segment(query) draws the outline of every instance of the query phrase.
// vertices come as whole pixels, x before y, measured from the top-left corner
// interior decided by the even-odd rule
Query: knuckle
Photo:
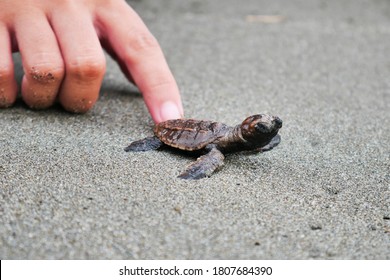
[[[30,108],[39,110],[44,109],[51,107],[54,103],[57,95],[57,87],[43,87],[39,85],[34,85],[27,83],[22,83],[22,96],[23,100]]]
[[[5,66],[0,65],[0,84],[3,84],[13,80],[14,78],[14,71],[12,65],[3,65]]]
[[[1,95],[0,96],[0,108],[6,108],[10,107],[14,104],[15,100],[14,99],[10,99]]]
[[[0,94],[0,108],[6,108],[11,107],[14,103],[15,102],[15,98],[10,98],[6,96],[4,96]]]
[[[52,94],[42,94],[38,95],[37,93],[30,93],[30,95],[22,94],[24,102],[32,109],[41,110],[41,109],[45,109],[50,107],[54,104],[56,95]]]
[[[104,57],[90,56],[82,56],[84,57],[79,57],[73,60],[68,63],[66,71],[68,76],[76,80],[85,82],[92,81],[102,78],[104,75],[106,67],[105,59]]]
[[[78,0],[64,0],[60,1],[56,1],[55,4],[58,5],[62,8],[71,8],[76,4]]]
[[[61,102],[61,103],[65,110],[69,112],[76,113],[85,113],[89,111],[94,105],[96,101],[97,98],[89,97],[83,97],[79,98],[76,98],[72,100],[68,100],[67,102]]]
[[[0,88],[0,108],[6,108],[12,106],[16,99],[16,91],[15,94],[11,94],[13,93],[2,88]]]
[[[0,66],[0,108],[4,108],[9,107],[15,102],[16,96],[17,86],[14,77],[14,71],[13,64],[11,63],[7,64],[3,62]]]
[[[57,84],[61,82],[64,76],[64,66],[60,63],[47,63],[41,64],[43,63],[39,64],[34,64],[30,66],[28,66],[25,70],[26,74],[26,78],[30,81],[32,81],[39,84]]]
[[[107,8],[109,9],[110,8],[118,7],[118,1],[116,0],[98,0],[96,1],[100,7]]]
[[[143,32],[137,32],[133,34],[130,35],[129,40],[129,48],[134,51],[138,53],[141,52],[149,52],[157,50],[161,49],[160,48],[160,47],[157,40],[150,32],[146,31],[141,31]]]

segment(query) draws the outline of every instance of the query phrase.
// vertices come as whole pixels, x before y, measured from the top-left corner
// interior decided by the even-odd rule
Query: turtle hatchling
[[[135,152],[154,150],[167,146],[181,150],[188,151],[195,154],[202,154],[198,159],[189,165],[186,170],[178,177],[184,179],[200,179],[211,175],[217,168],[222,166],[226,154],[243,151],[265,152],[271,150],[280,143],[281,138],[278,132],[282,125],[282,121],[279,117],[263,114],[259,114],[248,117],[239,125],[232,127],[222,123],[218,122],[190,119],[177,119],[165,121],[154,126],[154,136],[133,142],[129,146],[125,148],[126,153],[130,151]]]

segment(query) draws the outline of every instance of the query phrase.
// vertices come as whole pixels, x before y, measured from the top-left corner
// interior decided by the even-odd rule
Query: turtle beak
[[[282,123],[283,123],[281,119],[279,117],[275,117],[274,121],[275,125],[276,128],[280,129],[282,127]]]

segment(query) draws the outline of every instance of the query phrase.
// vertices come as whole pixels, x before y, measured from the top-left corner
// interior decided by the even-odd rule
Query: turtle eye
[[[261,123],[259,123],[255,125],[256,130],[262,133],[267,133],[269,132],[269,128],[265,125]]]

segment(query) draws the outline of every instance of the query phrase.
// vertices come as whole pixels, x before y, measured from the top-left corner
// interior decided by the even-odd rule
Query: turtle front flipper
[[[124,149],[127,152],[131,151],[134,152],[140,152],[152,150],[155,150],[161,147],[163,144],[157,137],[153,136],[154,137],[149,137],[136,141],[132,142],[129,146]]]
[[[221,151],[213,147],[210,152],[200,157],[194,162],[189,165],[183,173],[178,176],[178,178],[185,179],[200,179],[211,175],[217,168],[223,166],[224,156]]]
[[[272,138],[270,142],[266,145],[260,148],[259,151],[262,152],[270,151],[271,150],[278,145],[281,141],[281,137],[278,133],[276,136]]]

